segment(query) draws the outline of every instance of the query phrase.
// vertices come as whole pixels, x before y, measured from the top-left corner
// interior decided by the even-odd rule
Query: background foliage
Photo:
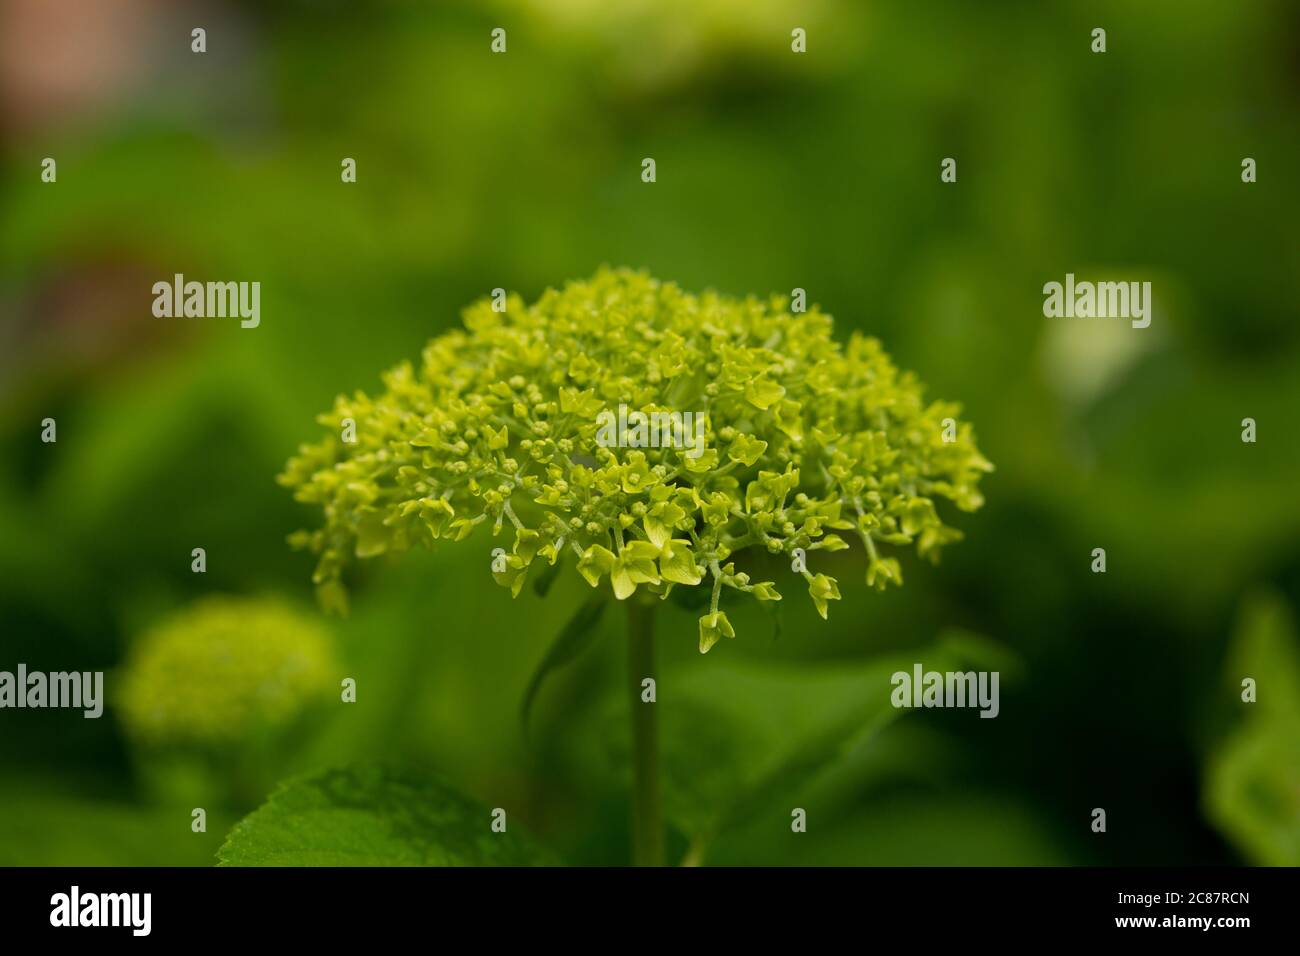
[[[737,295],[805,289],[847,332],[862,328],[941,396],[960,398],[996,471],[982,485],[988,501],[937,570],[904,562],[905,589],[869,592],[853,564],[829,623],[792,601],[778,624],[754,606],[734,609],[738,637],[699,657],[694,613],[669,609],[659,620],[670,852],[718,863],[1299,863],[1300,790],[1294,609],[1300,600],[1299,245],[1296,239],[1300,14],[1292,2],[849,3],[587,3],[204,3],[3,0],[0,32],[0,669],[107,669],[110,694],[136,640],[210,593],[287,600],[311,616],[311,559],[283,542],[312,519],[273,479],[337,393],[377,388],[377,374],[459,321],[457,310],[499,284],[526,298],[606,262]],[[132,742],[113,703],[99,722],[58,711],[0,712],[0,863],[212,863],[226,832],[285,776],[370,760],[429,770],[575,863],[620,863],[628,856],[621,616],[606,613],[599,639],[539,689],[527,738],[518,711],[531,674],[586,590],[572,575],[512,602],[487,574],[488,537],[363,572],[348,619],[326,621],[343,670],[358,681],[356,705],[330,705],[236,786],[207,760],[180,770]],[[888,672],[913,661],[994,660],[1005,670],[1001,716],[981,721],[971,711],[900,714],[883,704]],[[1152,328],[1043,319],[1040,287],[1068,271],[1152,279],[1157,307]],[[150,284],[173,274],[262,281],[262,324],[152,318]],[[1260,680],[1260,705],[1247,712],[1236,695],[1243,673]],[[209,813],[207,834],[189,831],[196,787]],[[207,26],[209,54],[188,53],[192,26]],[[789,29],[809,29],[809,54],[789,53]],[[509,54],[490,55],[488,31],[507,27]],[[792,805],[809,809],[809,833],[788,832]],[[941,157],[958,158],[959,183],[939,184]],[[1109,53],[1088,53],[1089,30],[1108,29]],[[1088,573],[1091,548],[1107,548],[1108,574]],[[357,158],[359,183],[339,183],[341,157]],[[43,156],[58,158],[58,184],[39,183]],[[1240,183],[1241,157],[1258,159],[1259,183]],[[58,444],[38,441],[43,417],[58,419]],[[1258,444],[1238,440],[1244,416],[1259,421]],[[640,183],[642,157],[657,158],[658,183]],[[207,548],[208,573],[190,573],[190,550]],[[1087,829],[1095,806],[1110,816],[1104,837]],[[336,787],[350,801],[368,783]]]

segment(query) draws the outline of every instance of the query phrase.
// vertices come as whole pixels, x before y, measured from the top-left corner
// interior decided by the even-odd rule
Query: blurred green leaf
[[[1300,866],[1300,723],[1268,720],[1256,717],[1226,740],[1212,757],[1207,776],[1206,798],[1207,814],[1213,822],[1248,859],[1258,865],[1281,866]]]
[[[906,712],[891,705],[891,675],[921,662],[925,670],[987,670],[1014,663],[1004,650],[991,643],[962,633],[908,653],[863,663],[797,663],[721,658],[678,669],[660,679],[664,804],[667,817],[702,846],[722,832],[742,825],[763,809],[788,798]]]
[[[521,704],[521,717],[526,729],[532,705],[539,690],[546,677],[554,671],[572,662],[597,640],[601,632],[597,628],[608,600],[602,593],[589,598],[568,621],[558,634],[530,679]]]
[[[719,865],[846,866],[1061,866],[1071,862],[1053,833],[1024,801],[1002,794],[962,791],[955,794],[909,791],[838,806],[834,810],[808,805],[808,831],[796,834],[789,829],[789,810],[774,807],[751,825],[727,835],[710,854],[710,862]]]
[[[533,590],[540,597],[546,596],[565,563],[558,561],[556,563],[545,566],[542,570],[533,580]]]
[[[222,833],[234,818],[209,807],[206,833],[192,831],[191,805],[141,806],[102,797],[82,798],[51,790],[36,782],[12,779],[5,782],[17,792],[0,794],[0,866],[39,865],[48,866],[211,866]]]
[[[1300,650],[1290,609],[1282,598],[1269,592],[1255,593],[1244,601],[1225,667],[1225,680],[1236,706],[1246,711],[1240,723],[1212,752],[1206,772],[1205,801],[1207,816],[1250,861],[1261,865],[1300,866]],[[1248,677],[1256,681],[1257,702],[1241,701],[1241,681]]]
[[[1248,710],[1247,716],[1300,721],[1300,643],[1297,639],[1293,614],[1287,603],[1281,596],[1269,591],[1257,591],[1244,598],[1237,620],[1231,645],[1225,660],[1225,681],[1232,698]],[[1252,704],[1239,703],[1244,678],[1252,678],[1256,684],[1257,702]]]
[[[503,833],[491,832],[492,810],[461,795],[436,778],[380,768],[355,768],[320,772],[281,785],[265,805],[236,825],[217,855],[224,866],[378,866],[541,865],[555,861],[512,826]]]

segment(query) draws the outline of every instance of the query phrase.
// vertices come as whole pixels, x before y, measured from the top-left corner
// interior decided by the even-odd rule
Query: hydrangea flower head
[[[843,346],[832,334],[832,319],[815,308],[792,313],[787,296],[737,299],[711,292],[695,295],[635,271],[602,269],[593,278],[544,293],[537,302],[483,300],[464,311],[464,326],[429,341],[418,366],[402,362],[383,376],[383,392],[342,397],[319,420],[330,432],[315,444],[303,445],[279,478],[302,501],[322,508],[324,525],[292,538],[319,556],[315,580],[326,605],[344,606],[341,572],[350,561],[450,539],[463,540],[482,524],[508,539],[491,564],[496,580],[517,595],[530,572],[570,562],[592,587],[608,587],[619,601],[646,594],[665,598],[673,588],[711,587],[711,602],[698,627],[701,651],[735,632],[717,603],[724,587],[768,602],[782,599],[775,581],[752,581],[734,560],[746,548],[784,556],[822,617],[840,594],[837,579],[815,570],[817,552],[863,547],[868,585],[902,584],[901,566],[889,549],[911,546],[931,560],[961,535],[940,518],[940,502],[968,512],[980,507],[979,477],[990,469],[954,403],[926,402],[915,376],[897,370],[876,339],[854,333]]]
[[[258,731],[282,729],[335,685],[336,666],[332,641],[320,622],[276,600],[211,596],[185,609],[146,632],[130,651],[122,677],[119,704],[125,726],[132,737],[147,745],[216,748],[239,743]]]

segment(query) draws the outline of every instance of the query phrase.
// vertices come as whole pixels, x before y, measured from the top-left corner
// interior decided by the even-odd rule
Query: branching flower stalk
[[[531,306],[511,295],[500,312],[486,299],[465,310],[463,327],[429,341],[418,367],[403,362],[384,375],[382,394],[342,396],[317,420],[329,430],[319,442],[302,446],[279,478],[299,500],[323,509],[324,526],[295,534],[291,541],[319,556],[313,580],[326,607],[346,609],[342,574],[351,560],[399,552],[443,538],[466,539],[482,524],[512,539],[493,564],[494,579],[517,596],[532,568],[571,563],[588,583],[639,609],[679,588],[710,587],[709,609],[698,621],[698,646],[702,653],[736,632],[721,606],[724,592],[781,601],[775,581],[753,582],[735,560],[747,548],[782,556],[802,579],[821,617],[840,596],[837,579],[813,569],[815,552],[847,550],[855,537],[866,552],[866,584],[879,589],[903,583],[900,562],[884,548],[912,547],[930,561],[962,535],[940,519],[938,501],[969,512],[982,506],[979,478],[991,469],[954,403],[925,401],[916,377],[896,369],[877,340],[855,332],[843,346],[832,335],[832,319],[815,308],[792,313],[788,297],[735,299],[710,292],[696,296],[637,272],[603,269],[590,279],[548,291]],[[653,788],[653,755],[636,756],[638,804],[657,814],[657,795],[642,797],[640,787]],[[629,642],[651,644],[652,625],[631,610]],[[639,426],[610,435],[608,416],[621,407]],[[704,424],[700,441],[680,426],[686,413]],[[653,725],[635,732],[637,747],[654,749]],[[658,832],[637,853],[653,857]],[[646,421],[673,423],[662,431],[642,427]]]

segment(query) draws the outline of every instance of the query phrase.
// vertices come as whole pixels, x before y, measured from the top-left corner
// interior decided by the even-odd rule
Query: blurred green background
[[[667,606],[658,621],[669,853],[728,864],[1300,864],[1300,506],[1300,251],[1296,173],[1300,166],[1300,6],[1289,0],[1038,3],[509,0],[421,3],[0,0],[0,669],[106,670],[110,706],[99,721],[68,711],[0,711],[0,864],[210,864],[227,830],[286,774],[373,759],[435,771],[577,864],[626,861],[628,773],[621,616],[606,613],[602,641],[543,687],[529,737],[518,707],[529,677],[587,587],[569,571],[548,596],[511,598],[488,574],[489,537],[363,568],[348,619],[324,619],[313,606],[310,556],[290,551],[285,536],[318,520],[273,479],[337,393],[378,387],[378,374],[459,321],[459,308],[500,285],[527,298],[606,263],[733,294],[806,291],[838,324],[872,332],[939,397],[960,400],[995,471],[983,485],[988,502],[936,570],[905,560],[906,587],[879,595],[863,586],[856,551],[837,556],[844,599],[825,624],[804,600],[787,601],[778,626],[754,605],[727,608],[743,637],[698,656],[695,615]],[[357,703],[339,704],[334,681],[293,722],[162,747],[126,730],[118,688],[147,635],[210,594],[273,600],[326,630],[339,673],[357,679]],[[893,668],[960,659],[1003,670],[1001,716],[981,721],[973,711],[877,712]],[[1146,331],[1120,321],[1044,319],[1041,286],[1065,276],[1151,280],[1156,314]],[[180,272],[193,279],[260,280],[262,323],[153,317],[151,284]],[[809,833],[790,834],[792,806],[808,809]],[[1259,704],[1240,702],[1243,676],[1259,681]],[[957,158],[958,183],[940,184],[940,160]],[[507,29],[508,53],[491,54],[489,31]],[[358,183],[340,183],[342,157],[357,159]],[[790,52],[791,28],[808,30],[808,53]],[[208,809],[207,833],[190,832],[193,806]],[[194,26],[207,29],[207,54],[189,52]],[[1108,30],[1108,53],[1089,51],[1095,26]],[[1107,574],[1089,572],[1094,547],[1107,549]],[[58,160],[57,184],[39,180],[45,156]],[[40,442],[43,418],[57,419],[57,444]],[[1245,156],[1258,160],[1258,183],[1240,181]],[[1090,831],[1092,808],[1107,809],[1107,833]],[[1258,421],[1258,442],[1241,442],[1242,418]],[[207,549],[207,573],[191,573],[194,547]],[[657,183],[640,182],[645,156],[657,160]]]

